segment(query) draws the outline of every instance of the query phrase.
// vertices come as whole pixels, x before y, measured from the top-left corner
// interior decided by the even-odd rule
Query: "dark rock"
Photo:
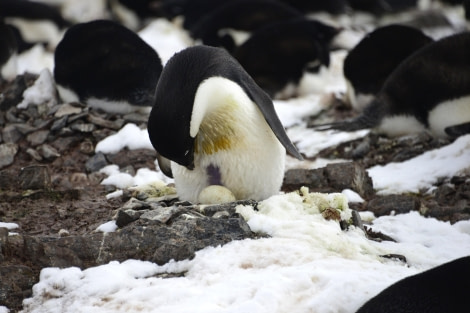
[[[298,190],[302,186],[308,187],[311,191],[322,192],[340,192],[345,189],[349,189],[353,190],[366,199],[371,197],[374,193],[371,179],[363,166],[355,162],[340,163],[328,164],[326,167],[318,169],[291,169],[286,172],[282,189],[288,191]]]
[[[118,165],[120,168],[124,168],[129,165],[133,166],[135,168],[142,168],[146,167],[147,168],[154,169],[155,167],[156,152],[154,150],[146,149],[137,149],[133,150],[123,149],[115,154],[107,154],[106,157],[110,163]]]
[[[42,161],[43,159],[39,153],[34,149],[32,148],[28,148],[26,151],[27,154],[33,159],[37,161]]]
[[[73,146],[82,140],[80,136],[69,136],[67,137],[60,137],[56,139],[52,142],[50,143],[52,147],[56,149],[59,153],[62,153],[68,150]]]
[[[92,140],[86,139],[80,143],[79,150],[82,153],[89,155],[93,154],[95,149],[94,144],[90,141]]]
[[[10,170],[4,170],[0,171],[0,190],[6,190],[13,189],[17,184],[18,183],[17,178],[17,173]]]
[[[17,304],[22,302],[22,300],[32,295],[32,286],[38,281],[39,275],[30,268],[22,265],[0,265],[0,275],[1,279],[0,288],[0,306],[5,306],[11,308],[17,307]]]
[[[19,175],[19,179],[20,187],[24,190],[33,189],[49,189],[51,186],[51,177],[47,166],[39,166],[33,165],[35,166],[29,166],[22,169]]]
[[[102,168],[109,164],[108,163],[103,153],[99,152],[98,153],[88,159],[86,163],[85,162],[86,170],[90,173],[98,171]]]
[[[421,206],[421,201],[416,197],[405,195],[387,195],[385,196],[378,196],[369,201],[366,205],[365,209],[372,212],[377,216],[388,215],[392,213],[397,214],[407,213],[411,211],[419,211]]]
[[[23,135],[27,135],[36,130],[36,127],[34,127],[28,124],[22,123],[18,123],[20,124],[14,124],[16,129]]]
[[[34,74],[25,73],[24,75],[19,75],[2,90],[3,97],[0,102],[0,110],[5,111],[15,106],[22,101],[23,97],[23,93],[28,87],[32,85],[38,76]]]
[[[67,125],[68,117],[69,116],[64,116],[62,117],[54,120],[54,121],[50,129],[52,131],[57,131],[63,128]]]
[[[10,165],[14,162],[15,155],[16,155],[19,149],[18,145],[17,145],[13,143],[3,143],[5,144],[0,144],[0,169]]]

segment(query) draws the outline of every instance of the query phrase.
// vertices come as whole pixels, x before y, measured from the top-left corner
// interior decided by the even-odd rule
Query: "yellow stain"
[[[195,140],[195,153],[202,153],[208,155],[215,153],[221,150],[227,150],[233,147],[237,135],[233,126],[236,122],[233,115],[235,108],[235,104],[229,102],[206,116],[201,125]]]

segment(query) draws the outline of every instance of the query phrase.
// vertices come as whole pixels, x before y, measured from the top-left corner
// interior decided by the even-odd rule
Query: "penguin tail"
[[[470,122],[460,124],[451,126],[445,128],[445,132],[449,137],[454,138],[467,134],[470,134]]]
[[[324,131],[333,130],[349,132],[372,128],[372,127],[376,126],[376,123],[370,120],[362,115],[356,118],[347,120],[335,122],[322,124],[312,125],[312,129],[313,128],[318,131]]]

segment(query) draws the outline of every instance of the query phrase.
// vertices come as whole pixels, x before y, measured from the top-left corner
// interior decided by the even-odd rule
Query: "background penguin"
[[[234,36],[231,36],[229,31],[239,31],[250,32],[272,23],[296,17],[303,17],[301,12],[277,0],[232,0],[206,14],[190,29],[191,36],[195,39],[200,39],[203,44],[218,47],[223,47],[229,51],[231,51],[240,44]]]
[[[330,52],[329,45],[332,39],[338,34],[339,30],[318,21],[304,18],[295,19],[270,24],[254,32],[251,37],[234,51],[233,55],[262,89],[274,98],[290,83],[297,85],[305,71],[317,72],[321,66],[329,66],[330,58]]]
[[[253,80],[234,58],[225,49],[200,45],[187,48],[176,54],[170,59],[163,70],[157,86],[155,103],[148,121],[148,131],[151,142],[160,157],[159,164],[164,173],[174,177],[177,191],[181,200],[196,202],[201,191],[209,185],[222,185],[231,191],[237,199],[248,199],[261,200],[279,192],[283,179],[286,150],[295,157],[303,159],[289,139],[274,109],[272,101]],[[161,164],[162,158],[172,161],[171,168]]]
[[[385,82],[383,87],[377,96],[364,110],[361,115],[351,120],[321,125],[316,126],[320,130],[334,129],[346,131],[352,131],[369,128],[373,128],[379,132],[392,136],[397,136],[429,130],[435,137],[445,137],[454,134],[465,134],[470,120],[470,32],[466,32],[446,37],[427,45],[417,51],[401,63]],[[452,132],[448,132],[451,126]]]
[[[16,59],[17,53],[17,43],[13,32],[10,26],[4,23],[0,17],[0,82],[2,79],[7,80],[11,80],[15,78],[17,73]]]
[[[360,110],[373,99],[375,95],[379,92],[387,78],[396,67],[407,57],[425,45],[434,42],[432,38],[426,35],[420,30],[413,27],[396,24],[380,27],[367,34],[347,55],[344,61],[343,70],[344,76],[347,82],[347,94],[346,102],[350,103],[354,109]]]
[[[118,23],[105,20],[97,20],[92,22],[77,24],[69,29],[55,51],[55,60],[54,75],[61,98],[67,102],[78,101],[85,103],[91,107],[115,113],[126,113],[136,110],[149,110],[153,104],[155,88],[162,69],[162,64],[157,52],[153,49],[136,34]]]
[[[405,278],[392,285],[381,292],[361,307],[356,313],[391,313],[402,312],[425,313],[458,313],[468,312],[468,290],[470,290],[470,257],[468,256],[451,261],[416,275]]]
[[[61,38],[66,28],[71,26],[70,22],[63,18],[58,9],[52,6],[42,3],[32,1],[6,0],[0,0],[0,16],[4,18],[6,23],[13,28],[18,47],[18,54],[30,48],[36,44],[42,44],[50,50],[54,50]]]

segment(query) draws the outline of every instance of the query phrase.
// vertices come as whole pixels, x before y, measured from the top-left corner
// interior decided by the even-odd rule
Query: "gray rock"
[[[25,167],[20,171],[19,180],[20,186],[23,190],[36,189],[49,189],[51,186],[51,177],[47,166],[37,165]]]
[[[0,305],[3,305],[9,308],[16,308],[17,303],[21,303],[23,299],[30,297],[32,294],[32,287],[38,280],[38,275],[29,267],[21,265],[0,264],[0,275],[1,279],[0,288]]]
[[[48,160],[54,159],[58,157],[60,157],[60,153],[53,147],[51,145],[45,144],[43,144],[39,146],[38,150],[41,155],[46,159],[50,159]]]
[[[29,134],[26,138],[30,145],[34,147],[44,143],[47,139],[50,133],[50,131],[48,130],[40,130]]]
[[[20,124],[15,124],[15,128],[23,135],[26,135],[36,130],[37,128],[32,126],[28,124],[22,123],[18,123]]]
[[[70,127],[72,130],[84,133],[89,133],[93,132],[96,128],[95,124],[90,123],[76,122],[72,124],[71,123]]]
[[[57,131],[63,128],[67,125],[68,117],[69,116],[64,116],[55,120],[54,121],[50,129],[52,131]]]
[[[388,214],[394,213],[396,214],[407,213],[411,211],[419,211],[421,206],[421,201],[416,197],[405,195],[388,195],[384,196],[377,196],[375,197],[367,203],[365,209],[372,212],[377,216],[390,215]]]
[[[374,193],[372,181],[364,167],[355,162],[340,163],[328,164],[326,167],[318,169],[294,169],[288,170],[285,174],[282,190],[287,191],[297,190],[303,186],[308,187],[311,191],[324,192],[340,192],[345,189],[352,189],[364,198],[370,198]]]
[[[121,129],[125,122],[123,119],[119,119],[112,121],[102,118],[93,114],[89,114],[86,119],[91,123],[95,124],[97,126],[110,129],[117,130]]]
[[[3,128],[2,133],[3,141],[6,143],[16,143],[21,139],[23,135],[21,133],[16,127],[14,124],[9,124]]]
[[[0,144],[0,169],[10,165],[14,162],[15,155],[16,155],[19,149],[18,145],[11,143],[3,143],[5,144]]]
[[[54,115],[56,118],[60,118],[66,116],[76,114],[78,114],[82,112],[82,108],[75,106],[69,103],[65,103],[65,104],[60,105]]]
[[[37,161],[42,161],[43,159],[41,155],[34,149],[32,148],[28,148],[26,151],[27,154],[33,159]]]
[[[92,173],[98,171],[102,168],[109,164],[108,163],[103,153],[99,152],[93,156],[89,158],[85,164],[85,166],[88,172]]]

